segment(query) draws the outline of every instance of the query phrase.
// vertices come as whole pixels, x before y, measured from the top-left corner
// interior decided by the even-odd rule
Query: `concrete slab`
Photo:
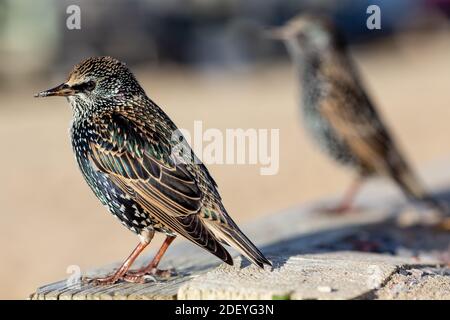
[[[400,269],[419,264],[413,259],[393,257],[388,255],[353,252],[333,252],[335,253],[311,254],[292,256],[280,256],[275,259],[273,271],[260,269],[252,265],[243,268],[239,265],[232,267],[223,265],[184,284],[178,291],[178,299],[289,299],[293,300],[306,299],[353,299],[362,298],[386,283],[391,276]]]

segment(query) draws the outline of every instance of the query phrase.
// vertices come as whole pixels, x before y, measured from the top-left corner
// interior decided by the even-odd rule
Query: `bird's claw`
[[[127,276],[136,277],[144,277],[146,276],[155,279],[154,277],[164,278],[166,279],[171,277],[177,274],[175,270],[174,269],[170,269],[164,270],[156,268],[146,268],[136,271],[131,271],[127,273]]]
[[[149,281],[155,282],[157,281],[155,277],[151,275],[144,274],[142,275],[126,274],[123,279],[127,282],[144,284],[145,283]]]
[[[109,276],[96,278],[92,278],[84,277],[82,280],[84,283],[91,284],[95,286],[104,285],[110,285],[118,283],[120,281],[124,281],[132,283],[145,283],[149,280],[155,282],[157,281],[156,277],[161,278],[167,279],[177,274],[174,269],[163,270],[155,268],[146,268],[136,271],[130,271],[122,275],[113,274]]]
[[[105,285],[111,285],[116,283],[125,278],[123,276],[119,277],[115,275],[113,275],[109,276],[100,278],[83,278],[83,282],[94,285],[94,286]]]
[[[174,269],[163,270],[155,268],[151,268],[149,269],[144,269],[136,271],[130,271],[125,274],[123,279],[128,282],[137,283],[145,283],[149,280],[154,282],[158,281],[156,277],[160,278],[167,279],[175,275],[176,275],[176,273]]]

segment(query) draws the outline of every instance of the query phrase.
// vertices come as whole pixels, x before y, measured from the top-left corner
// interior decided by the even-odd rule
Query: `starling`
[[[65,82],[51,89],[38,93],[35,97],[61,96],[66,97],[71,106],[73,117],[70,132],[73,149],[80,169],[87,183],[103,205],[130,230],[138,235],[140,242],[131,254],[116,272],[104,278],[90,279],[98,284],[111,284],[122,280],[132,282],[143,282],[148,275],[168,275],[157,268],[160,260],[178,233],[218,257],[228,264],[233,265],[233,259],[223,245],[232,246],[259,267],[271,264],[243,233],[225,210],[215,182],[205,166],[201,163],[187,144],[190,161],[180,152],[176,152],[180,140],[172,138],[177,135],[177,127],[158,105],[149,99],[137,80],[125,64],[111,57],[92,57],[76,65]],[[152,239],[156,231],[166,235],[166,239],[154,258],[149,265],[137,271],[128,271],[131,265]]]
[[[364,88],[356,67],[347,51],[346,43],[336,27],[328,19],[310,15],[300,15],[289,21],[285,26],[269,31],[272,37],[283,40],[297,69],[302,91],[302,109],[304,125],[318,146],[329,156],[339,163],[357,171],[357,177],[338,206],[328,211],[336,213],[342,213],[348,211],[362,181],[367,177],[375,175],[382,175],[390,177],[410,199],[426,203],[443,214],[447,209],[429,194],[411,168]]]

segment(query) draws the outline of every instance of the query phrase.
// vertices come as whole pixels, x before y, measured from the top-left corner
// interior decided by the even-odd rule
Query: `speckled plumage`
[[[317,16],[301,15],[289,21],[287,25],[273,32],[278,37],[283,39],[298,71],[302,95],[301,107],[305,127],[320,148],[336,161],[357,171],[359,176],[384,175],[391,177],[409,198],[426,202],[442,211],[442,206],[428,194],[400,151],[385,123],[366,93],[357,70],[348,53],[345,41],[330,21]],[[340,208],[349,208],[345,205]]]
[[[129,229],[149,241],[154,231],[161,232],[171,237],[179,234],[212,253],[227,263],[232,264],[232,258],[222,244],[233,246],[253,262],[261,267],[269,262],[240,230],[227,213],[223,205],[215,182],[204,165],[195,161],[187,161],[179,152],[175,152],[179,140],[174,139],[177,128],[169,118],[153,101],[149,99],[133,75],[123,63],[111,57],[97,57],[87,59],[76,66],[69,76],[68,80],[56,90],[59,94],[44,92],[40,96],[55,95],[65,95],[69,101],[73,111],[73,119],[70,132],[74,152],[80,168],[88,184],[104,206]],[[198,160],[187,144],[183,144],[191,158]]]

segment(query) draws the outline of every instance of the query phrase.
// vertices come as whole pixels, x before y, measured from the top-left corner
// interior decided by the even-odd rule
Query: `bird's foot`
[[[138,275],[136,274],[125,274],[124,279],[127,282],[144,284],[145,283],[149,280],[150,280],[156,283],[157,279],[151,275],[143,274]]]
[[[166,279],[176,275],[176,271],[173,269],[166,269],[168,270],[159,269],[155,267],[145,267],[147,268],[143,268],[136,271],[129,271],[127,274],[128,277],[146,277],[144,276],[151,277],[155,276],[157,277]]]
[[[124,280],[128,282],[137,283],[142,283],[140,284],[147,282],[147,280],[156,281],[158,280],[155,277],[167,279],[171,277],[176,274],[174,270],[173,269],[169,270],[162,270],[154,267],[152,268],[146,268],[136,271],[131,271],[127,272],[124,276]]]
[[[113,274],[113,275],[101,278],[86,278],[85,280],[86,282],[95,285],[93,286],[110,285],[115,284],[121,281],[123,281],[133,283],[139,283],[143,284],[144,283],[148,280],[156,281],[156,280],[152,275],[141,273],[142,274],[132,273],[127,273],[119,277]]]
[[[124,279],[124,276],[120,276],[115,274],[112,274],[112,275],[104,277],[94,278],[84,278],[84,281],[87,283],[95,285],[93,286],[106,285],[111,285],[116,283]]]

